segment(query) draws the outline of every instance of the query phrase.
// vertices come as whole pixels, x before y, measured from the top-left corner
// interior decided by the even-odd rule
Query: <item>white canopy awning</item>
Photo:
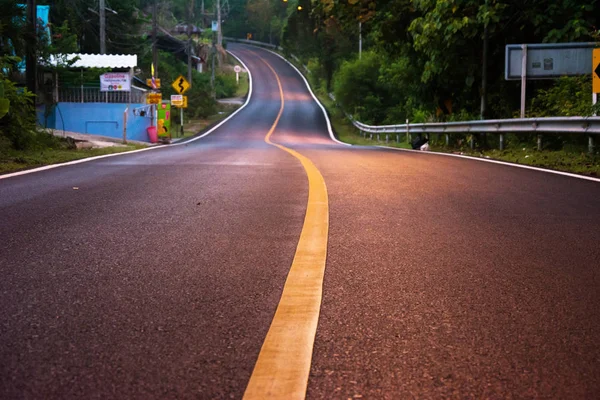
[[[133,68],[137,66],[137,55],[125,55],[117,54],[119,55],[99,54],[67,54],[63,57],[59,57],[66,61],[71,60],[77,57],[79,58],[70,68]],[[52,59],[52,64],[56,64],[56,60]]]

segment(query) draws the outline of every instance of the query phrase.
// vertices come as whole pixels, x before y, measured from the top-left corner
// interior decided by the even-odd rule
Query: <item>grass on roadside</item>
[[[247,73],[243,72],[241,72],[239,78],[239,84],[238,84],[236,92],[235,97],[239,97],[241,98],[245,97],[248,93],[249,89],[249,78]]]
[[[90,149],[75,149],[63,148],[55,149],[51,148],[36,150],[25,150],[19,151],[12,149],[0,147],[0,174],[19,171],[47,165],[60,163],[82,159],[95,156],[125,152],[147,147],[142,145],[127,145],[122,147],[118,146],[104,148]]]
[[[469,149],[461,151],[454,149],[437,146],[432,146],[433,151],[456,153],[476,157],[500,160],[518,164],[540,167],[592,176],[596,177],[600,176],[600,155],[591,155],[584,151],[579,152],[560,150],[545,150],[539,151],[535,148],[529,147],[509,148],[502,151],[495,149],[478,151]]]

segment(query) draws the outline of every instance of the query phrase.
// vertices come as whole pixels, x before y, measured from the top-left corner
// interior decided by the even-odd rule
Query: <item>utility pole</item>
[[[217,20],[218,24],[217,29],[217,44],[222,47],[222,39],[221,20],[221,1],[217,0]]]
[[[153,9],[152,33],[153,39],[153,47],[152,49],[153,53],[152,74],[152,78],[158,77],[158,63],[157,40],[157,27],[158,25],[157,20],[158,4],[158,0],[154,0]],[[158,106],[152,105],[151,110],[151,126],[156,126],[158,130],[158,119],[155,125],[155,115],[157,118]]]
[[[157,18],[158,4],[158,0],[154,0],[153,9],[153,23],[152,27],[153,45],[153,62],[155,74],[157,77],[158,73],[158,64],[157,41]]]
[[[362,22],[363,21],[359,22],[359,59],[363,58],[362,57]]]
[[[105,0],[99,0],[99,16],[100,22],[99,20],[100,38],[100,54],[106,54],[106,23],[105,8],[106,8],[105,4]]]
[[[29,33],[27,43],[26,68],[26,81],[28,90],[35,94],[37,90],[37,60],[36,56],[37,38],[37,11],[36,0],[27,0],[27,29]]]
[[[191,35],[192,33],[192,25],[194,10],[194,0],[190,0],[190,8],[188,13],[187,24],[188,41],[187,48],[188,61],[187,78],[188,82],[192,85],[192,53],[193,43]]]
[[[216,37],[217,33],[213,31],[213,36],[211,52],[211,93],[213,98],[216,98],[215,81],[215,67],[216,45]]]
[[[487,21],[484,26],[483,50],[482,65],[482,77],[481,92],[480,115],[480,119],[483,120],[486,118],[487,94],[487,74],[488,52],[488,45],[489,37],[488,26]],[[485,1],[486,11],[487,11],[488,0]]]
[[[201,5],[201,28],[205,28],[204,20],[205,16],[205,9],[204,0],[202,0]]]

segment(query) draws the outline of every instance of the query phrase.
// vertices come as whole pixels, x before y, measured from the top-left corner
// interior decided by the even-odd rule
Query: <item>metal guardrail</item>
[[[537,133],[537,149],[542,150],[542,133],[563,133],[584,134],[588,135],[588,152],[594,153],[594,135],[600,134],[600,117],[549,117],[544,118],[504,119],[467,121],[440,123],[426,123],[372,126],[350,119],[354,126],[362,132],[373,134],[390,133],[396,133],[399,142],[399,133],[406,133],[407,141],[410,142],[411,134],[445,134],[447,146],[449,142],[449,133],[499,133],[499,144],[500,150],[504,150],[504,134],[510,133],[514,134],[523,133]],[[469,144],[473,147],[474,140],[472,136]],[[388,142],[389,137],[385,136]]]
[[[258,41],[243,39],[238,39],[229,37],[225,37],[223,38],[227,41],[241,43],[264,47],[281,50],[283,49],[279,46],[271,44]]]
[[[560,117],[526,118],[484,120],[464,121],[440,123],[418,123],[410,124],[407,119],[407,124],[387,125],[368,125],[355,120],[352,116],[346,113],[346,115],[352,123],[361,133],[380,134],[396,133],[396,140],[400,142],[399,133],[405,133],[409,143],[412,134],[446,134],[446,144],[449,144],[449,133],[492,133],[499,134],[499,149],[504,150],[504,134],[533,133],[538,134],[537,141],[538,150],[542,150],[542,133],[567,133],[588,135],[588,152],[594,153],[594,135],[600,134],[600,117]],[[335,101],[335,97],[330,92],[329,97]],[[473,137],[469,143],[473,147]],[[386,141],[389,141],[389,136],[386,136]]]
[[[594,135],[600,134],[600,117],[562,117],[528,118],[485,120],[465,121],[441,123],[411,123],[392,125],[368,125],[355,120],[351,115],[345,113],[354,126],[363,133],[377,134],[386,133],[386,142],[389,141],[389,133],[396,133],[396,141],[400,141],[399,133],[405,133],[408,141],[410,142],[411,134],[445,134],[447,145],[449,141],[449,133],[499,133],[500,149],[504,149],[504,134],[510,133],[514,134],[521,133],[538,133],[537,144],[539,151],[542,147],[542,133],[561,133],[584,134],[588,136],[588,149],[591,154],[594,150]],[[276,46],[256,41],[230,39],[234,41],[261,46]],[[329,97],[336,102],[335,96],[330,93]],[[472,137],[470,143],[472,148],[474,141]],[[303,66],[306,72],[310,73],[307,67]],[[295,60],[300,63],[298,58],[292,55]]]
[[[369,125],[353,120],[353,125],[362,131],[372,133],[396,133],[400,132],[417,133],[516,133],[524,132],[531,133],[567,133],[600,134],[600,117],[550,117],[546,118],[537,118],[482,120],[438,123],[426,123],[390,125]]]

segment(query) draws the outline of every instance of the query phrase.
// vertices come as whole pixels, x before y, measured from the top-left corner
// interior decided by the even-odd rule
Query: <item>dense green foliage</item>
[[[335,93],[339,103],[361,120],[368,123],[397,123],[407,118],[411,120],[448,120],[460,118],[478,119],[481,112],[483,41],[487,30],[489,45],[487,69],[487,107],[483,116],[489,118],[513,117],[519,108],[520,82],[504,81],[504,49],[506,44],[521,43],[592,41],[598,33],[593,30],[600,25],[600,14],[594,11],[598,6],[597,0],[571,0],[524,2],[517,0],[380,0],[316,1],[297,0],[304,9],[290,13],[282,40],[286,51],[299,57],[302,62],[320,66],[312,70],[313,81],[321,90]],[[530,115],[590,115],[590,77],[580,78],[564,78],[559,81],[531,81],[528,91]],[[359,23],[362,23],[363,49],[362,60],[358,58]]]

